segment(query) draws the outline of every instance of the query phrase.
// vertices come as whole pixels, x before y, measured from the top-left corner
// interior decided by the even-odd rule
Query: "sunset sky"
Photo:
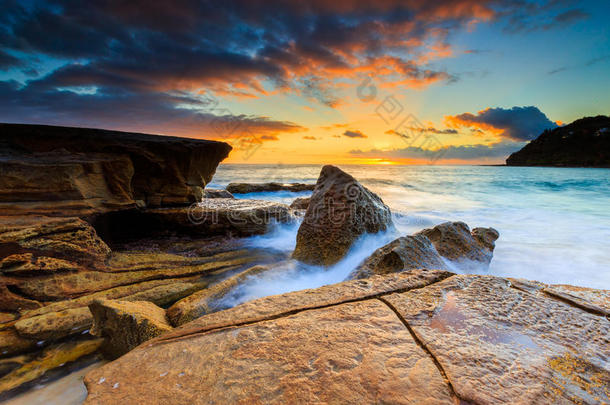
[[[610,114],[610,1],[477,1],[473,0],[407,1],[380,0],[250,1],[140,0],[61,1],[5,0],[0,5],[0,121],[93,127],[200,138],[225,140],[235,147],[227,162],[264,163],[351,163],[410,164],[503,163],[505,158],[544,130],[585,116]]]

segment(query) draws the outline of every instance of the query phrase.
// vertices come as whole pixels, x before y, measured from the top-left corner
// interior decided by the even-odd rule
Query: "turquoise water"
[[[518,277],[550,283],[562,283],[599,288],[610,289],[610,169],[495,167],[471,166],[394,166],[342,165],[341,168],[351,174],[368,188],[377,193],[392,210],[397,228],[401,234],[409,234],[445,221],[465,221],[471,228],[479,226],[496,228],[500,233],[490,268],[484,273],[507,277]],[[321,166],[315,165],[227,165],[219,167],[210,187],[223,187],[230,182],[316,182]],[[320,276],[316,271],[308,275],[299,273],[297,282],[283,276],[283,285],[263,291],[251,292],[251,297],[299,289],[304,279],[306,288],[339,281],[364,257],[375,247],[384,243],[396,235],[387,235],[369,241],[331,280],[326,276],[315,282],[310,281]],[[297,226],[286,226],[263,237],[253,238],[253,243],[282,250],[292,250]],[[296,197],[309,193],[257,193],[238,197],[276,200],[288,203]],[[477,271],[457,268],[458,272]]]

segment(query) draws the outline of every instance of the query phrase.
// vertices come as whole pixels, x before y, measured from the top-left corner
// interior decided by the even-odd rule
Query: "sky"
[[[586,116],[610,115],[610,1],[502,0],[375,1],[339,0],[288,1],[278,0],[168,1],[120,0],[3,0],[0,4],[0,122],[29,123],[101,128],[226,141],[234,148],[226,162],[240,163],[429,164],[501,164],[508,156],[544,131]]]

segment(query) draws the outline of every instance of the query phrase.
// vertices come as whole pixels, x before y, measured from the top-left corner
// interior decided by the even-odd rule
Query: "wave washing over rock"
[[[2,141],[0,237],[0,399],[18,403],[222,403],[600,403],[609,402],[610,291],[550,282],[546,272],[541,283],[531,269],[513,261],[518,279],[493,268],[497,261],[517,247],[515,238],[529,231],[531,245],[553,238],[546,223],[546,239],[535,240],[537,222],[528,217],[527,204],[546,212],[558,205],[545,194],[532,201],[519,188],[557,186],[552,193],[573,187],[564,176],[519,174],[519,182],[510,181],[514,168],[403,168],[402,178],[393,168],[372,169],[331,167],[249,167],[247,180],[237,166],[221,167],[209,191],[204,189],[231,148],[224,143],[83,129],[4,125],[11,133]],[[495,190],[516,188],[521,200],[493,210],[490,203],[508,200],[506,192],[482,196],[476,185],[497,183]],[[585,189],[604,188],[605,173],[593,172]],[[603,240],[594,228],[587,247],[593,251]],[[604,204],[587,194],[588,211]],[[565,205],[578,199],[570,193],[560,196]],[[590,211],[601,227],[607,217]],[[60,150],[62,143],[79,138],[69,149]],[[430,195],[429,183],[446,194]],[[233,195],[221,191],[231,181]],[[576,204],[570,210],[585,218]],[[85,374],[86,393],[78,379]],[[457,184],[468,191],[454,192]]]

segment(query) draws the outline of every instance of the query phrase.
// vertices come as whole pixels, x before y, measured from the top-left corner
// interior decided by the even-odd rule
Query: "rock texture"
[[[119,359],[89,373],[84,380],[89,393],[86,404],[108,404],[139,401],[149,403],[365,403],[465,403],[490,404],[607,403],[610,398],[609,336],[610,326],[604,316],[596,315],[535,289],[530,292],[515,288],[510,281],[498,277],[454,275],[438,271],[417,270],[348,282],[251,301],[231,309],[207,315],[143,344]],[[590,290],[581,297],[593,296],[596,290]]]
[[[229,191],[220,189],[213,189],[205,188],[203,198],[234,198],[234,197]]]
[[[462,222],[445,222],[434,227],[420,231],[415,235],[424,235],[430,240],[440,255],[452,261],[459,261],[463,262],[468,261],[488,266],[493,256],[493,250],[495,247],[495,240],[499,238],[499,234],[494,228],[474,228],[471,233],[469,226]]]
[[[261,273],[269,270],[268,266],[257,265],[242,272],[230,277],[215,285],[192,294],[178,301],[168,308],[167,315],[173,325],[178,326],[184,324],[204,315],[218,310],[218,302],[232,290],[247,279]]]
[[[302,198],[297,198],[290,204],[290,208],[292,209],[299,210],[305,210],[308,208],[310,201],[310,197],[306,197]]]
[[[2,273],[31,272],[43,274],[60,270],[72,270],[82,265],[103,266],[110,254],[110,249],[98,236],[94,229],[87,223],[77,218],[56,218],[37,216],[20,217],[16,216],[0,216],[0,256]]]
[[[359,183],[351,176],[335,166],[326,165],[322,169],[303,221],[298,231],[296,247],[292,258],[311,264],[322,265],[332,265],[342,258],[357,238],[366,233],[376,233],[387,229],[393,226],[389,209],[378,196],[367,189]]]
[[[143,402],[153,404],[184,403],[203,404],[211,401],[219,403],[279,404],[322,403],[350,404],[359,403],[419,403],[452,404],[451,392],[432,361],[418,345],[393,312],[378,300],[360,303],[351,303],[301,313],[271,321],[220,330],[213,333],[193,336],[186,340],[152,346],[142,350],[137,349],[106,367],[95,370],[87,375],[85,381],[89,394],[86,404],[110,404],[132,402]]]
[[[92,129],[14,124],[0,124],[0,210],[5,214],[15,214],[19,215],[35,213],[56,216],[87,216],[136,206],[136,202],[140,201],[149,206],[163,206],[189,203],[201,199],[205,186],[211,179],[219,162],[227,156],[231,148],[228,143]]]
[[[605,403],[610,400],[610,339],[610,323],[602,316],[594,315],[545,294],[512,288],[510,281],[491,276],[456,276],[422,289],[384,297],[410,325],[416,335],[436,358],[446,373],[459,397],[472,403],[485,404],[510,403],[514,404]]]
[[[444,270],[448,267],[430,241],[425,235],[419,235],[407,236],[399,238],[388,244],[378,249],[350,274],[349,279],[361,279],[370,277],[374,275],[381,275],[400,272],[414,269],[423,268]]]
[[[259,192],[269,192],[284,191],[297,192],[310,191],[314,189],[315,185],[311,184],[295,183],[283,183],[272,182],[268,183],[231,183],[227,185],[226,190],[234,194],[243,194]]]
[[[94,323],[90,334],[104,338],[104,342],[101,348],[105,357],[112,359],[117,358],[131,350],[140,344],[173,329],[166,319],[165,310],[148,301],[134,301],[96,300],[88,306],[94,318]]]
[[[520,150],[510,155],[506,161],[508,166],[559,166],[582,167],[610,167],[610,116],[587,117],[577,120],[568,125],[545,131]]]
[[[246,236],[265,233],[273,222],[287,222],[293,219],[288,206],[284,204],[267,201],[226,198],[203,199],[200,203],[189,207],[148,209],[144,211],[141,224],[152,232],[157,232],[161,230],[170,230],[181,233],[197,236],[225,235]]]

